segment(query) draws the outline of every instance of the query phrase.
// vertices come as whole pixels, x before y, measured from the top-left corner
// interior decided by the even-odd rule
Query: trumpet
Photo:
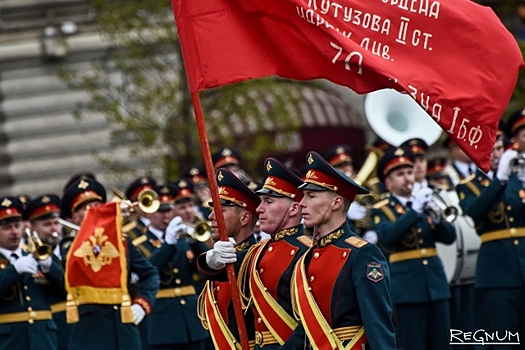
[[[126,198],[124,194],[120,191],[116,189],[113,189],[114,196],[113,201],[119,201],[121,205],[121,209],[126,210],[130,212],[135,212],[137,205],[142,212],[150,214],[156,212],[160,206],[160,202],[158,198],[158,194],[154,191],[150,189],[145,189],[140,192],[137,197],[137,201],[133,202]]]
[[[459,213],[458,209],[453,206],[447,206],[444,201],[440,198],[436,192],[435,192],[427,196],[432,200],[432,201],[439,209],[438,211],[430,206],[426,206],[425,211],[434,221],[438,221],[442,219],[448,223],[452,223],[456,220]]]
[[[33,255],[36,259],[42,261],[47,259],[53,255],[53,249],[49,245],[42,243],[42,242],[36,231],[32,231],[26,227],[25,232],[27,236],[27,246],[29,250]]]
[[[194,224],[184,223],[187,227],[193,228],[193,233],[188,230],[184,231],[182,230],[177,233],[177,238],[190,238],[196,241],[203,242],[207,242],[211,237],[211,225],[208,221],[200,220]]]

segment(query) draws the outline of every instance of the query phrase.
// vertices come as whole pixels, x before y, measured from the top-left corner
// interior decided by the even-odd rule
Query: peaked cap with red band
[[[353,201],[357,194],[367,194],[369,191],[352,180],[343,173],[332,166],[322,157],[316,152],[311,151],[307,155],[307,159],[308,171],[303,184],[298,188],[302,190],[311,190],[315,191],[330,190],[335,192],[352,201]]]
[[[59,196],[52,194],[45,194],[35,198],[29,202],[26,206],[23,213],[23,219],[32,221],[38,219],[43,219],[47,218],[58,217],[60,212],[60,200]]]
[[[221,200],[221,205],[226,206],[239,206],[244,208],[257,217],[259,216],[256,210],[262,200],[245,184],[229,171],[225,169],[219,169],[217,173],[217,181],[219,188],[219,196]],[[211,206],[214,203],[210,203]]]
[[[351,150],[349,146],[345,145],[339,145],[330,149],[326,154],[325,158],[329,163],[331,165],[335,167],[348,163],[352,163]]]
[[[427,172],[426,177],[429,178],[434,176],[438,176],[447,175],[446,170],[447,164],[448,166],[448,162],[447,158],[443,157],[435,157],[437,158],[430,159],[428,162]]]
[[[212,159],[215,170],[229,165],[237,165],[241,163],[241,156],[236,150],[228,148],[224,148],[212,154]]]
[[[154,189],[157,184],[157,182],[153,177],[149,176],[143,176],[136,179],[131,183],[128,186],[125,191],[126,198],[133,202],[137,200],[138,194],[144,190],[149,189]]]
[[[158,199],[160,203],[159,211],[170,210],[174,208],[174,199],[177,194],[177,190],[175,186],[169,185],[159,185],[154,187],[154,191],[158,194]]]
[[[409,150],[403,147],[399,147],[388,150],[378,163],[377,170],[377,175],[381,182],[384,182],[387,175],[393,170],[402,167],[408,166],[413,167],[415,161],[414,156]]]
[[[174,202],[176,203],[184,199],[193,199],[195,196],[194,187],[191,181],[190,181],[186,179],[181,179],[174,182],[173,183],[174,188],[176,189],[176,193],[174,197]]]
[[[183,177],[189,179],[190,182],[194,185],[198,184],[207,183],[207,177],[206,172],[201,168],[197,167],[193,167],[186,171],[183,175]]]
[[[23,205],[19,198],[12,196],[7,196],[5,197],[1,197],[0,202],[0,225],[4,224],[8,219],[22,219]]]
[[[303,198],[303,191],[297,188],[303,183],[303,180],[281,162],[274,158],[267,158],[265,161],[265,167],[266,179],[261,189],[256,192],[259,196],[262,194],[277,197],[288,197],[298,202]]]
[[[411,153],[415,156],[421,155],[425,156],[429,147],[427,143],[422,139],[418,138],[414,138],[406,141],[401,144],[401,147],[404,147],[410,150]]]
[[[71,217],[73,213],[80,205],[95,201],[99,201],[102,203],[106,203],[106,192],[103,186],[95,180],[88,178],[84,179],[80,179],[72,183],[63,195],[60,204],[61,214],[65,217]]]

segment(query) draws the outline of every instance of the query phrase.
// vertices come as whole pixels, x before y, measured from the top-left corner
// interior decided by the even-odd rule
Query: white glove
[[[40,266],[41,270],[43,273],[47,273],[50,271],[52,263],[52,259],[53,258],[49,257],[47,259],[38,262]]]
[[[375,244],[377,244],[378,240],[378,236],[376,232],[377,231],[370,230],[366,232],[365,233],[363,236],[364,239],[369,242]]]
[[[139,324],[144,318],[146,314],[145,310],[138,304],[132,304],[131,307],[132,312],[134,321],[133,321],[135,325],[139,325]]]
[[[38,269],[38,263],[33,256],[29,255],[30,256],[25,256],[21,257],[15,261],[14,265],[15,269],[19,274],[28,273],[33,274],[37,273]]]
[[[422,188],[415,196],[414,200],[412,204],[412,209],[414,209],[419,214],[423,213],[426,204],[430,201],[431,201],[429,197],[428,196],[432,194],[433,190],[427,187],[426,188]]]
[[[440,224],[442,215],[442,211],[440,207],[433,201],[430,201],[426,203],[426,208],[430,208],[434,213],[435,211],[435,215],[431,215],[434,224]]]
[[[182,222],[182,218],[179,216],[175,216],[170,222],[166,230],[165,234],[165,238],[164,238],[166,243],[172,245],[176,244],[178,240],[177,234],[185,228],[187,226]]]
[[[518,154],[517,150],[510,149],[504,152],[500,159],[496,176],[499,180],[504,182],[508,180],[510,175],[511,168],[510,167],[510,163],[512,159],[516,157]]]
[[[355,201],[351,203],[349,210],[347,214],[348,219],[353,220],[360,220],[364,218],[366,214],[366,207],[363,206],[357,202],[355,202]]]
[[[225,267],[225,264],[229,263],[233,263],[237,261],[235,246],[235,240],[231,237],[226,241],[217,241],[214,245],[213,249],[209,250],[206,254],[206,262],[209,267],[215,270],[219,270]]]

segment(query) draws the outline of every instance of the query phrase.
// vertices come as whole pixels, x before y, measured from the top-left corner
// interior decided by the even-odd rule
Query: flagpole
[[[228,241],[226,230],[225,222],[220,201],[218,186],[215,175],[204,118],[198,92],[191,93],[192,102],[195,113],[201,148],[205,167],[209,182],[216,220],[218,225],[220,241]],[[231,290],[231,295],[242,350],[243,349],[249,349],[249,345],[240,298],[239,289],[236,280],[235,270],[233,264],[226,264],[226,270]]]

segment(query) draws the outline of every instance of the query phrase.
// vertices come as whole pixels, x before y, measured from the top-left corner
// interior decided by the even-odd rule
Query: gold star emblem
[[[222,172],[221,170],[218,174],[217,179],[218,177],[219,182],[222,181],[222,180],[224,177],[222,173]]]
[[[178,183],[178,185],[180,188],[184,188],[188,186],[188,183],[186,181],[182,180]]]
[[[192,168],[190,171],[190,175],[193,176],[195,176],[199,174],[199,170],[196,168]]]
[[[310,165],[314,162],[314,158],[313,158],[312,154],[309,154],[308,159],[308,161],[307,159],[309,165]]]
[[[5,207],[9,207],[12,203],[8,198],[4,198],[4,199],[1,204],[1,205]]]
[[[83,179],[82,179],[78,185],[77,187],[81,189],[87,189],[85,188],[89,187],[89,183],[87,182]]]
[[[271,163],[272,162],[268,161],[266,167],[267,172],[271,172],[270,171],[272,168]]]
[[[252,181],[251,180],[249,184],[248,185],[248,189],[249,187],[252,191],[256,191],[254,190],[257,189],[257,187],[258,187],[256,183]]]
[[[82,242],[81,246],[74,252],[74,256],[83,259],[85,265],[90,265],[94,273],[99,272],[103,266],[111,264],[113,259],[119,256],[119,252],[112,243],[108,240],[108,236],[104,235],[104,227],[97,227],[92,235],[86,241]]]
[[[222,151],[221,155],[224,156],[231,156],[232,154],[231,150],[230,150],[227,148],[226,148]]]
[[[48,203],[50,202],[50,198],[47,196],[43,196],[41,202],[44,203]]]
[[[145,184],[149,183],[149,181],[147,177],[142,177],[140,181],[141,184]]]
[[[345,151],[343,147],[338,147],[336,150],[336,154],[340,154],[345,153]]]
[[[165,194],[169,193],[169,189],[165,186],[159,191],[164,194]]]

